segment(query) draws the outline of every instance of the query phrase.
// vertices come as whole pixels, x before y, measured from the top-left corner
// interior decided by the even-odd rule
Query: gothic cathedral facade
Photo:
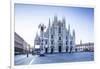
[[[54,53],[69,52],[74,52],[75,50],[75,31],[74,29],[71,34],[70,27],[70,26],[69,24],[67,29],[66,26],[66,22],[65,18],[62,18],[62,20],[58,20],[57,16],[54,16],[52,23],[49,18],[49,23],[47,28],[45,32],[44,33],[44,38],[43,36],[44,40],[43,38],[44,44],[44,49],[45,53]],[[40,35],[36,34],[36,36],[34,42],[34,47],[36,45],[40,45],[41,39],[40,40]]]

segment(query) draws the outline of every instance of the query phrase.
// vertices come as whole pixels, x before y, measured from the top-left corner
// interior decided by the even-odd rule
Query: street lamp
[[[38,28],[40,28],[40,56],[44,56],[44,29],[47,27],[43,24],[39,24]]]

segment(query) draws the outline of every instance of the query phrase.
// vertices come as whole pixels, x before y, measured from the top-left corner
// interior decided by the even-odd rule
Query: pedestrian
[[[27,59],[29,55],[28,54],[28,50],[27,53]]]

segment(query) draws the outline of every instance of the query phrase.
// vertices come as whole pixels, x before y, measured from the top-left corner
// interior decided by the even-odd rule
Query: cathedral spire
[[[50,17],[49,19],[49,23],[48,27],[50,27]]]
[[[68,26],[68,32],[70,32],[70,23]]]
[[[65,17],[62,18],[63,23],[65,23]]]
[[[54,21],[56,24],[57,20],[57,15],[55,15],[54,17]]]
[[[69,38],[71,34],[70,33],[70,23],[68,26],[68,32]]]
[[[75,37],[75,30],[73,30],[73,37]]]
[[[48,30],[48,38],[50,35],[50,25],[51,27],[50,22],[50,17],[49,19]]]
[[[54,19],[57,19],[57,15],[56,16],[55,14]]]
[[[74,42],[75,42],[75,30],[73,30],[73,36],[72,34]]]
[[[63,26],[66,27],[65,21],[66,23],[65,18],[64,16],[62,19]]]
[[[38,37],[38,32],[36,32],[36,38],[35,38],[37,41]]]

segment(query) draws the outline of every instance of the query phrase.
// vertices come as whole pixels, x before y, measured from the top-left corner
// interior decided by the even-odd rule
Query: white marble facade
[[[69,24],[67,29],[66,27],[66,23],[67,25],[65,18],[62,18],[62,20],[58,20],[57,16],[54,16],[53,20],[51,21],[49,18],[48,27],[46,27],[46,32],[44,32],[44,38],[43,36],[44,41],[43,39],[44,43],[44,49],[45,53],[53,53],[60,52],[58,53],[65,52],[74,52],[75,48],[74,50],[75,46],[75,31],[74,29],[71,34],[70,27],[70,26]],[[41,35],[36,34],[36,36],[34,42],[34,46],[37,45],[39,45],[41,41],[40,36]]]

